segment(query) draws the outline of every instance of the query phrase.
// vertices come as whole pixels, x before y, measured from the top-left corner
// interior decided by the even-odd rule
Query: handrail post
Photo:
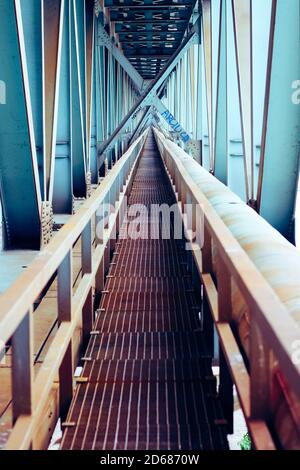
[[[12,338],[12,396],[13,418],[13,422],[14,424],[21,415],[28,415],[32,414],[33,384],[33,346],[32,323],[32,309],[26,315],[16,330]]]
[[[92,331],[94,322],[94,310],[93,293],[93,289],[92,287],[89,291],[89,292],[82,311],[82,326],[83,346],[85,346],[86,345],[88,341],[90,336],[90,332]]]
[[[177,169],[175,169],[175,175],[174,184],[176,193],[178,198],[178,202],[182,201],[181,200],[180,198],[181,198],[180,177],[179,170]]]
[[[109,199],[110,205],[114,207],[113,208],[114,213],[116,213],[117,209],[118,196],[118,192],[117,177],[113,182],[110,189],[109,194]],[[116,223],[115,223],[113,228],[109,242],[109,249],[110,259],[115,248],[116,240]]]
[[[82,234],[81,240],[82,260],[82,275],[88,274],[92,274],[92,224],[91,219],[86,226]],[[82,324],[83,344],[86,344],[93,326],[94,319],[93,296],[93,287],[89,291],[89,292],[82,311]]]
[[[271,368],[272,354],[271,350],[261,334],[255,320],[255,315],[252,313],[250,321],[250,414],[252,419],[263,420],[267,420],[269,417],[271,393]]]
[[[99,296],[104,287],[104,273],[103,258],[102,261],[99,266],[96,273],[95,280],[95,287],[96,295]],[[102,224],[102,218],[100,214],[99,213],[100,209],[98,208],[95,214],[95,239],[96,247],[104,243],[100,239],[99,234],[100,236],[100,228],[101,228],[102,231],[102,227],[99,225]]]
[[[232,300],[231,277],[226,265],[218,252],[217,263],[217,278],[218,300],[218,323],[226,323],[230,324],[232,319]],[[233,382],[227,362],[223,351],[221,345],[219,345],[220,382],[219,391],[219,396],[222,403],[224,412],[228,425],[228,433],[233,435],[233,419],[234,407],[233,386]]]
[[[212,261],[212,242],[211,235],[207,227],[207,223],[205,221],[204,224],[204,241],[202,249],[202,272],[205,273],[211,274],[213,270]]]
[[[208,300],[205,292],[203,292],[202,311],[203,324],[203,328],[205,335],[207,345],[209,354],[214,358],[214,323],[211,312]],[[202,274],[212,274],[212,243],[211,236],[208,230],[206,223],[204,223],[204,238],[202,250]]]
[[[183,215],[185,213],[185,209],[187,196],[187,189],[185,186],[185,185],[184,181],[180,180],[179,181],[179,185],[178,190],[179,200],[181,204],[182,211]]]
[[[72,251],[69,251],[60,265],[58,269],[57,276],[57,291],[58,313],[58,322],[59,324],[66,321],[68,322],[71,321],[72,309],[72,279],[73,275],[72,270]]]
[[[124,168],[121,174],[119,174],[118,181],[118,189],[119,193],[118,204],[119,204],[117,217],[116,226],[116,236],[118,236],[119,235],[123,220],[125,207],[125,199],[126,195],[124,193],[124,186],[125,182],[124,173]]]
[[[83,231],[81,239],[81,244],[82,266],[82,274],[90,274],[92,271],[92,227],[91,220],[90,220]]]
[[[186,218],[186,225],[188,233],[190,239],[190,243],[193,243],[193,234],[195,233],[194,229],[193,220],[193,211],[194,205],[190,194],[187,187],[184,192],[185,193],[184,202],[182,202],[183,212]],[[199,291],[197,287],[198,285],[197,278],[199,279],[198,273],[195,272],[193,259],[193,253],[191,250],[187,252],[187,267],[188,271],[192,273],[193,282],[197,291],[197,295]],[[191,234],[191,239],[190,237]]]
[[[73,276],[72,269],[72,250],[70,250],[61,264],[58,269],[57,280],[58,319],[59,326],[63,322],[70,322],[72,319],[72,292],[73,284],[72,280]],[[60,415],[63,421],[66,418],[67,412],[73,396],[73,370],[72,339],[70,339],[68,346],[59,370],[59,385],[60,407]]]
[[[104,271],[104,275],[106,275],[109,269],[109,265],[111,257],[110,248],[110,241],[109,238],[106,242],[105,249],[104,260],[103,267]],[[103,220],[105,220],[104,227],[104,231],[110,228],[110,223],[111,219],[110,217],[111,213],[109,203],[110,205],[110,201],[109,192],[106,198],[105,202],[109,208],[109,212],[106,219]]]

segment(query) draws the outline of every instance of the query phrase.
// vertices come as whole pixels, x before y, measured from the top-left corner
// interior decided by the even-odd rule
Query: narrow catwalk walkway
[[[174,239],[169,240],[129,239],[119,240],[111,265],[95,326],[96,334],[91,336],[85,357],[90,359],[84,365],[82,376],[88,378],[88,382],[78,384],[67,420],[70,425],[64,429],[62,449],[129,450],[155,450],[224,449],[228,447],[226,431],[220,405],[216,393],[216,382],[211,371],[211,359],[207,356],[203,334],[200,330],[199,312],[200,308],[192,288],[192,280],[187,268],[184,244]],[[128,205],[139,203],[148,207],[152,204],[174,204],[175,200],[152,134],[148,138],[136,174]],[[143,231],[147,231],[151,222],[144,220]]]

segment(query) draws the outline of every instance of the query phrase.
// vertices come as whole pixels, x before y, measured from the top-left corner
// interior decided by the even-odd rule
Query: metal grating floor
[[[228,449],[226,427],[216,392],[216,382],[211,369],[211,358],[207,356],[204,336],[200,329],[199,306],[192,287],[191,277],[187,270],[185,251],[180,240],[127,240],[118,241],[94,329],[98,334],[91,335],[85,357],[85,363],[82,374],[89,381],[77,385],[67,420],[70,425],[64,431],[61,449],[128,450],[185,450]],[[150,133],[140,161],[129,200],[129,204],[173,204],[175,200],[153,138]],[[145,220],[141,230],[146,232],[151,222]]]

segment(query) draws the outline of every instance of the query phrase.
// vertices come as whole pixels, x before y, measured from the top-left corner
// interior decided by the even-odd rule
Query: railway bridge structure
[[[0,210],[1,218],[0,255],[0,449],[45,450],[54,438],[62,450],[227,450],[235,427],[235,413],[238,408],[243,417],[253,450],[300,449],[300,254],[297,247],[297,198],[299,171],[300,115],[300,0],[0,0]]]

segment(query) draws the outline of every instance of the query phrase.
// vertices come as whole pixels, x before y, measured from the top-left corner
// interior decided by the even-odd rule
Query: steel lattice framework
[[[294,217],[299,149],[299,107],[293,103],[297,100],[299,69],[299,6],[296,0],[291,0],[287,10],[281,0],[267,0],[261,5],[255,0],[232,1],[148,0],[117,1],[45,0],[36,7],[33,1],[15,1],[1,3],[1,108],[1,160],[2,172],[1,181],[5,247],[37,247],[50,238],[52,214],[72,213],[74,197],[84,198],[90,194],[92,184],[96,184],[105,167],[110,168],[131,141],[154,119],[193,156],[263,215],[290,240],[294,240]],[[19,149],[20,163],[12,168],[10,164],[11,149]],[[274,194],[280,194],[281,206],[273,204]],[[285,165],[281,165],[282,154],[291,155]],[[18,195],[13,192],[12,180],[19,187]],[[16,138],[15,127],[19,125],[22,131]],[[286,117],[278,124],[278,113]],[[28,227],[24,221],[32,220]]]
[[[299,343],[299,253],[288,241],[295,243],[295,206],[299,175],[300,97],[300,4],[298,0],[0,0],[0,188],[5,270],[11,274],[8,249],[17,253],[17,270],[22,273],[15,282],[7,275],[9,287],[0,285],[0,360],[4,348],[9,349],[9,367],[0,369],[0,381],[5,384],[0,410],[5,430],[10,434],[7,448],[41,448],[48,444],[51,431],[59,416],[64,418],[73,394],[73,373],[84,341],[93,333],[95,298],[104,294],[105,280],[116,243],[113,232],[120,229],[126,197],[131,193],[134,178],[147,137],[148,128],[152,126],[171,190],[180,212],[187,237],[194,228],[196,216],[185,213],[186,202],[203,209],[204,242],[202,247],[191,241],[192,253],[185,264],[201,298],[195,312],[203,314],[203,325],[210,340],[211,356],[214,352],[214,330],[219,334],[221,374],[220,392],[230,426],[233,414],[233,383],[236,387],[255,448],[299,447],[300,367],[293,355]],[[99,204],[111,203],[117,210],[104,222],[98,212]],[[33,251],[36,259],[27,270],[24,258]],[[289,434],[278,417],[283,406]],[[104,225],[103,238],[98,239],[97,228],[99,221]],[[270,397],[273,393],[283,401],[273,403]],[[52,238],[55,225],[60,227],[58,234]]]
[[[196,2],[193,0],[184,0],[179,2],[170,0],[162,1],[144,1],[134,0],[126,2],[111,0],[104,1],[105,7],[109,8],[111,21],[114,23],[116,33],[122,49],[125,55],[145,79],[153,79],[166,63],[173,53],[179,46],[188,27],[191,16]]]

